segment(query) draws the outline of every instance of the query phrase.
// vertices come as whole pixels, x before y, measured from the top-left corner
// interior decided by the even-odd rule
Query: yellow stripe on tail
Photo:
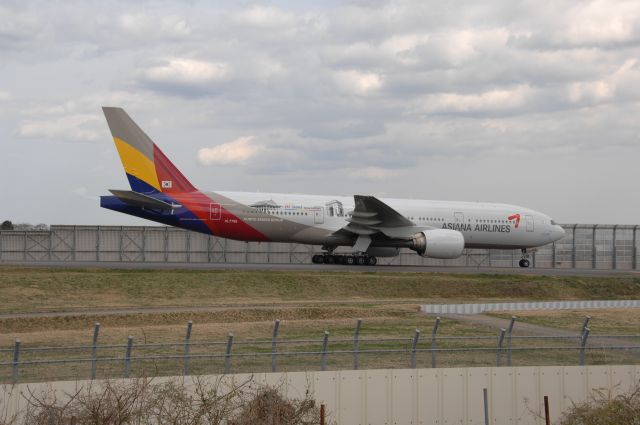
[[[156,189],[156,190],[161,191],[161,187],[158,178],[156,168],[153,162],[146,156],[126,142],[116,137],[113,138],[126,173],[135,177],[143,181]]]

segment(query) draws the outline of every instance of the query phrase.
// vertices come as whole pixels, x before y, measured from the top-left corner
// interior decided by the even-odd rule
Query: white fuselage
[[[381,198],[379,199],[411,221],[418,227],[457,230],[463,234],[466,248],[532,248],[553,242],[564,236],[564,230],[545,214],[526,208],[514,205],[478,202],[440,201]],[[279,207],[268,211],[271,215],[301,224],[331,231],[337,231],[346,226],[354,205],[354,197],[250,192],[224,192],[216,191],[216,193],[246,205],[252,205],[267,201],[271,201]]]

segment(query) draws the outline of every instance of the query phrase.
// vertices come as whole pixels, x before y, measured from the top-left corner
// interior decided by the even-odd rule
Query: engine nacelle
[[[464,237],[461,232],[447,229],[433,229],[420,232],[412,236],[412,244],[411,249],[415,250],[419,255],[426,258],[449,259],[457,258],[461,256],[465,245]]]

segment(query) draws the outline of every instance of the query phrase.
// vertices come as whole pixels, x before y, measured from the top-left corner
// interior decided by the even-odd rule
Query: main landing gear
[[[327,253],[325,254],[319,254],[313,255],[312,260],[313,264],[330,264],[353,265],[366,265],[373,266],[377,264],[377,259],[375,256],[361,255],[349,255],[333,254]]]
[[[519,266],[522,268],[527,268],[530,266],[529,255],[526,249],[522,249],[522,257],[520,261],[519,262]]]

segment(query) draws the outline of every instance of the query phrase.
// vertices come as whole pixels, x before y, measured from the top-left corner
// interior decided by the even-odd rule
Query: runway
[[[619,276],[623,275],[634,276],[640,276],[640,270],[581,269],[559,268],[490,268],[426,266],[390,265],[362,266],[355,266],[315,264],[215,263],[143,262],[108,262],[86,261],[70,261],[58,262],[44,261],[42,262],[1,262],[0,266],[44,267],[113,269],[138,270],[231,270],[254,271],[283,271],[346,272],[421,273],[466,274],[485,274],[551,276]]]

